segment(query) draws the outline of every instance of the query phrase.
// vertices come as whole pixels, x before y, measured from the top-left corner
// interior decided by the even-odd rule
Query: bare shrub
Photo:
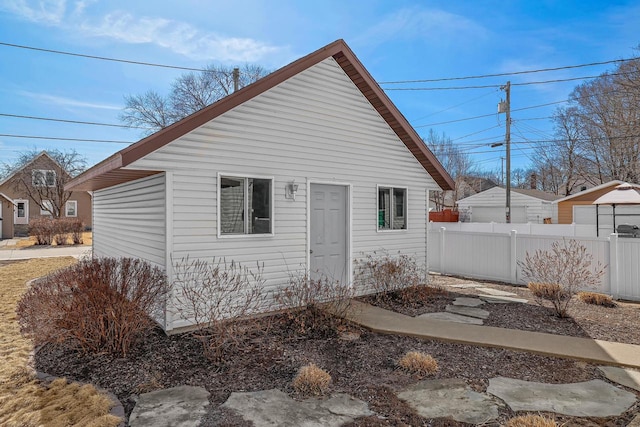
[[[536,250],[533,255],[527,252],[524,262],[518,262],[524,276],[534,283],[538,284],[536,288],[541,292],[540,297],[536,297],[536,301],[541,305],[544,299],[550,301],[553,305],[555,313],[558,317],[564,318],[568,316],[568,309],[573,296],[581,289],[597,287],[600,283],[600,279],[606,270],[600,263],[593,265],[593,256],[587,252],[587,248],[575,240],[571,239],[553,242],[551,250]],[[559,289],[556,289],[553,285],[557,285]]]
[[[53,225],[54,235],[53,240],[56,245],[61,246],[67,244],[68,236],[68,227],[66,219],[51,219]]]
[[[394,297],[393,293],[401,290],[405,288],[412,288],[417,289],[425,280],[426,274],[417,264],[414,258],[407,255],[401,254],[395,257],[391,256],[386,252],[379,256],[375,252],[372,254],[367,254],[364,259],[356,260],[356,274],[355,281],[360,289],[369,290],[375,293],[376,300],[385,300]],[[407,296],[411,296],[411,291],[407,291]]]
[[[298,333],[304,334],[312,331],[316,333],[335,331],[345,323],[346,314],[350,308],[354,292],[351,286],[330,279],[325,275],[320,274],[318,279],[311,279],[308,272],[304,271],[289,273],[289,284],[274,294],[274,299],[280,309],[284,309],[285,314]]]
[[[306,395],[322,395],[327,391],[331,382],[331,377],[329,373],[312,363],[308,365],[301,367],[298,372],[292,383],[293,388],[299,393]]]
[[[553,419],[538,415],[525,415],[512,418],[506,423],[505,427],[557,427],[557,424]]]
[[[223,364],[225,351],[229,348],[237,347],[248,334],[255,332],[257,328],[264,324],[256,321],[251,321],[250,316],[269,309],[268,296],[264,291],[264,281],[262,277],[263,266],[257,265],[255,272],[235,261],[228,262],[220,258],[209,261],[184,258],[174,264],[175,286],[174,302],[176,311],[181,318],[200,327],[193,335],[201,342],[206,357],[216,364]]]
[[[415,374],[421,377],[435,374],[438,369],[437,361],[430,355],[416,351],[409,351],[398,362],[398,366],[402,369],[412,374]]]
[[[18,303],[17,311],[21,332],[32,338],[36,345],[48,343],[69,343],[77,345],[85,351],[93,353],[106,352],[126,356],[132,346],[156,325],[152,317],[161,317],[164,307],[164,300],[168,290],[166,278],[162,270],[138,259],[95,258],[83,261],[45,277],[32,285]]]
[[[30,220],[28,229],[29,235],[35,237],[36,245],[50,245],[53,243],[54,237],[56,234],[56,224],[54,219],[45,217],[41,217]]]
[[[611,296],[605,294],[592,292],[579,292],[578,297],[581,301],[588,304],[597,305],[609,308],[617,307],[617,304],[613,300]]]
[[[81,219],[77,218],[66,218],[63,220],[65,223],[65,230],[70,236],[73,244],[76,245],[83,244],[83,236],[84,224]]]

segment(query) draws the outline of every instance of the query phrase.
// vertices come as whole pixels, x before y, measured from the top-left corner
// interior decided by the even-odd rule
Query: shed
[[[511,223],[541,223],[550,218],[552,222],[556,222],[556,214],[555,207],[552,203],[558,196],[533,189],[517,189],[511,188]],[[502,223],[506,221],[506,190],[501,187],[494,187],[457,201],[458,209],[464,218],[468,218],[470,222],[497,222]]]
[[[355,260],[383,250],[410,255],[423,267],[427,264],[426,217],[429,191],[453,189],[451,178],[343,40],[338,40],[168,127],[124,149],[86,171],[67,185],[69,189],[94,191],[93,249],[96,256],[139,257],[165,269],[171,281],[175,261],[185,258],[207,260],[220,256],[246,265],[264,264],[265,290],[277,290],[288,283],[290,271],[302,268],[314,275],[322,274],[347,284],[353,280]],[[163,326],[168,332],[192,325],[167,307]]]
[[[613,227],[613,207],[604,205],[599,207],[598,215],[596,215],[596,206],[592,203],[602,196],[612,191],[618,186],[625,183],[620,180],[613,180],[594,187],[560,199],[554,202],[558,207],[558,222],[562,224],[569,224],[573,223],[594,225],[594,232],[597,223],[599,228],[596,232],[602,237],[614,232]],[[640,206],[621,206],[616,208],[616,216],[620,218],[618,223],[628,223],[640,225]]]

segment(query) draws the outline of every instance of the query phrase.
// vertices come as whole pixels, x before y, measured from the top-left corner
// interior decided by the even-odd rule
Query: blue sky
[[[457,77],[556,67],[640,56],[634,49],[640,44],[640,3],[631,1],[405,1],[401,0],[249,1],[134,1],[0,0],[0,42],[93,55],[198,68],[208,64],[239,65],[255,63],[274,70],[339,38],[344,38],[375,79],[381,82]],[[0,46],[0,114],[9,114],[119,124],[125,95],[142,93],[152,89],[164,94],[181,71],[95,60]],[[478,168],[499,170],[504,148],[490,148],[489,144],[504,140],[504,115],[496,114],[497,104],[505,94],[496,88],[476,89],[425,91],[411,90],[386,92],[419,133],[425,137],[430,128],[451,138],[472,157]],[[142,136],[138,130],[41,121],[0,116],[0,134],[127,141],[134,142]],[[553,137],[553,125],[548,118],[561,103],[518,111],[512,114],[513,166],[525,168],[530,161],[533,146]],[[0,161],[14,161],[17,152],[35,148],[77,149],[93,165],[122,148],[127,144],[23,139],[0,136]],[[514,83],[591,76],[613,69],[611,65],[516,76],[423,84],[383,85],[384,89],[504,84],[509,79]],[[578,81],[512,87],[512,110],[565,100]],[[461,120],[487,114],[491,115],[481,119]]]

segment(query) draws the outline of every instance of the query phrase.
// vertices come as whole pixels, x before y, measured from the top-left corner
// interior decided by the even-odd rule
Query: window
[[[53,204],[51,200],[42,200],[40,212],[40,215],[52,215],[53,209]]]
[[[406,212],[407,196],[407,188],[383,187],[378,188],[378,230],[403,230],[407,228]]]
[[[272,234],[272,179],[267,179],[225,176],[219,176],[219,229],[221,235],[266,234]]]
[[[68,217],[76,217],[77,215],[77,201],[75,200],[70,200],[66,202],[65,207],[65,216]]]
[[[32,185],[35,187],[40,187],[44,186],[51,187],[55,186],[56,175],[54,170],[47,170],[34,169],[32,172]]]

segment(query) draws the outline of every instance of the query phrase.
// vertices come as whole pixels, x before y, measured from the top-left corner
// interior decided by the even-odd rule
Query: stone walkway
[[[508,407],[514,411],[546,412],[581,417],[601,417],[620,416],[636,403],[636,395],[601,380],[569,384],[545,384],[501,377],[489,379],[489,386],[484,393],[473,391],[465,381],[460,379],[441,379],[420,381],[398,392],[397,396],[408,404],[420,415],[428,419],[441,418],[450,418],[460,422],[480,425],[498,420],[500,408]],[[337,427],[361,417],[377,415],[368,408],[367,403],[342,393],[322,398],[313,398],[297,401],[282,391],[274,389],[255,392],[234,392],[221,407],[232,410],[242,418],[257,427],[295,427],[299,426],[318,427]],[[161,390],[141,395],[129,421],[131,427],[196,427],[208,409],[208,392],[200,387],[181,386],[171,389]],[[640,375],[638,371],[624,372],[633,376]],[[624,376],[622,372],[617,372],[617,377]]]

